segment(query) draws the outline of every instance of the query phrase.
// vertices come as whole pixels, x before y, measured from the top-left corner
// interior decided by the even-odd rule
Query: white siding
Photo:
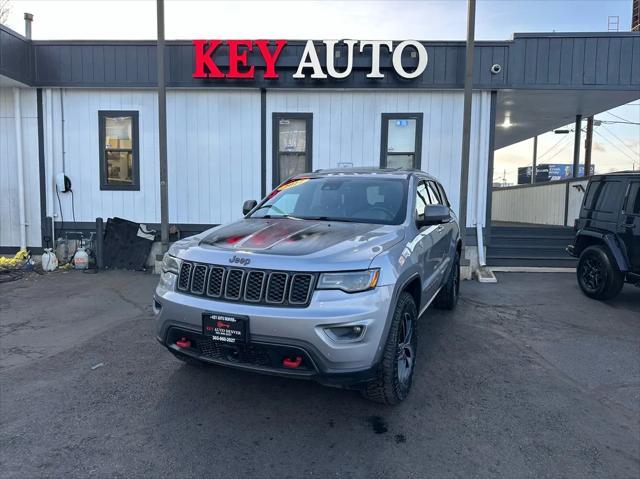
[[[72,182],[75,199],[75,221],[92,222],[97,217],[105,218],[116,216],[138,222],[156,223],[160,221],[157,96],[151,90],[101,90],[73,89],[63,91],[65,145],[64,170]],[[169,201],[170,223],[219,224],[241,216],[242,199],[260,197],[260,95],[258,91],[174,90],[167,93]],[[100,191],[98,114],[99,110],[138,110],[139,114],[140,191]],[[54,90],[52,104],[54,115],[54,172],[63,172],[60,90]],[[70,194],[60,194],[64,221],[72,220],[72,198]],[[59,210],[56,198],[54,208]]]
[[[553,225],[564,225],[564,218],[566,183],[549,183],[535,186],[509,189],[494,189],[492,195],[492,220],[496,221]]]
[[[20,229],[18,197],[16,145],[13,88],[0,88],[0,246],[18,247],[20,243]],[[20,89],[22,142],[25,185],[25,210],[27,226],[27,247],[42,247],[41,240],[39,173],[37,127],[37,114],[36,91],[32,89]]]
[[[313,113],[313,142],[312,153],[313,169],[338,167],[339,163],[352,163],[354,167],[380,165],[381,113],[423,113],[423,127],[421,169],[437,177],[443,184],[454,209],[458,211],[459,199],[460,163],[462,135],[463,93],[455,91],[329,91],[298,90],[294,91],[269,91],[267,95],[267,182],[271,186],[272,154],[272,112],[302,112]],[[474,94],[473,106],[471,155],[469,177],[467,225],[476,224],[476,194],[479,174],[481,181],[479,221],[484,227],[490,123],[490,93],[483,92]]]
[[[513,188],[494,188],[492,194],[492,220],[496,221],[566,226],[573,226],[575,220],[579,215],[588,180],[582,179],[558,183],[552,182]],[[565,225],[565,207],[567,214]]]
[[[167,100],[170,222],[218,224],[242,217],[242,202],[247,199],[259,199],[261,190],[260,185],[261,166],[260,153],[260,91],[183,91],[169,91]]]

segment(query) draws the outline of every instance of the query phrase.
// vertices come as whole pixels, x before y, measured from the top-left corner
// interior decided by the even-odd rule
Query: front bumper
[[[160,281],[154,297],[156,339],[177,355],[185,355],[204,361],[236,368],[284,376],[314,379],[322,383],[344,385],[366,381],[372,378],[380,358],[392,299],[393,286],[381,286],[369,291],[353,294],[329,290],[315,291],[308,308],[278,307],[216,301],[209,298],[177,293],[165,278]],[[249,316],[249,344],[245,346],[221,346],[202,335],[202,312],[213,312]],[[362,336],[356,341],[337,341],[326,334],[325,327],[360,325],[365,328]],[[282,363],[284,357],[303,357],[302,365],[295,369],[285,368]],[[194,346],[190,348],[180,348],[174,343],[182,337],[188,338]]]

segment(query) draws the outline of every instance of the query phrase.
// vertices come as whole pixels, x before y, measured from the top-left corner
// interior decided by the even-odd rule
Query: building
[[[167,42],[169,218],[185,235],[241,217],[242,200],[262,197],[289,174],[338,166],[412,166],[429,172],[442,180],[455,210],[459,205],[465,42],[393,41],[250,41],[197,40]],[[160,219],[155,41],[33,41],[0,26],[0,253],[18,249],[22,230],[28,247],[37,251],[51,240],[52,217],[56,230],[91,230],[97,217],[120,217],[154,226]],[[629,33],[560,33],[516,34],[511,41],[477,42],[474,69],[474,87],[467,223],[470,246],[477,243],[476,229],[488,239],[494,150],[568,123],[636,99],[640,88],[640,35]],[[71,192],[55,180],[62,172],[71,180]],[[21,197],[24,201],[25,226],[21,226]]]

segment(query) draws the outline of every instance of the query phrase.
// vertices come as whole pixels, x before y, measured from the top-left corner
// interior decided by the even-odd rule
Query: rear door
[[[630,180],[624,204],[619,224],[618,233],[625,245],[632,270],[635,272],[640,272],[640,180]]]
[[[433,234],[434,238],[434,243],[429,253],[431,260],[436,267],[437,273],[437,277],[440,284],[443,281],[445,273],[450,263],[450,245],[453,232],[451,223],[445,223],[436,226]],[[432,205],[446,205],[446,200],[442,196],[435,181],[427,180],[427,191]]]

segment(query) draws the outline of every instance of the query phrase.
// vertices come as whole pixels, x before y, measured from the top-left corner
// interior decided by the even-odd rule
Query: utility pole
[[[532,174],[531,172],[531,184],[535,184],[536,182],[537,170],[537,153],[538,139],[538,135],[534,136],[533,149]]]
[[[165,56],[164,6],[164,0],[157,0],[157,76],[159,136],[159,159],[160,183],[161,236],[162,249],[165,253],[168,249],[169,237],[168,210],[168,179],[167,156],[167,138],[166,115],[166,93],[165,70],[164,64]]]
[[[573,178],[578,178],[579,174],[580,148],[581,126],[582,115],[578,114],[576,117],[574,137],[574,146],[573,169]]]
[[[585,144],[585,151],[584,172],[584,176],[591,176],[591,166],[592,146],[593,128],[594,124],[594,120],[593,116],[589,116],[587,119],[586,135]]]
[[[468,0],[467,27],[466,54],[464,88],[463,129],[462,146],[461,168],[460,189],[460,202],[459,219],[460,235],[464,247],[466,243],[467,203],[468,187],[471,120],[472,98],[473,76],[474,43],[475,27],[475,14],[476,0]]]

